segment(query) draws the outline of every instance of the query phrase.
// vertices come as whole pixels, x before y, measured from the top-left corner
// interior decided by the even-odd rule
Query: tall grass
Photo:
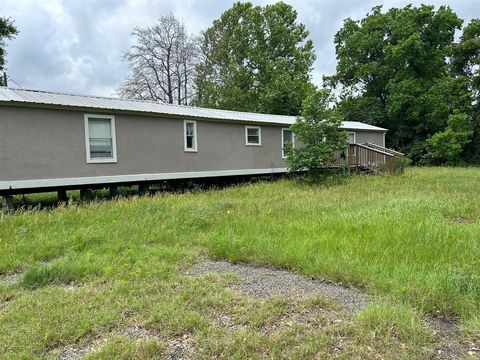
[[[13,271],[33,262],[61,257],[83,262],[80,272],[85,275],[97,260],[88,261],[88,257],[104,257],[107,262],[120,261],[125,267],[125,251],[135,246],[135,256],[144,252],[147,244],[161,244],[185,247],[199,246],[213,255],[233,261],[246,261],[300,270],[310,275],[365,287],[371,291],[388,294],[415,304],[427,311],[437,309],[444,312],[470,317],[480,306],[480,169],[414,168],[401,177],[356,176],[340,186],[321,187],[290,180],[234,187],[219,191],[183,194],[162,194],[152,197],[99,202],[84,206],[71,205],[48,211],[21,212],[9,216],[0,228],[0,272]]]
[[[411,168],[403,176],[355,176],[341,183],[328,186],[308,184],[293,180],[237,186],[223,190],[181,194],[160,194],[150,197],[121,199],[114,201],[101,201],[86,205],[73,204],[43,211],[21,211],[6,215],[0,225],[0,274],[27,270],[20,283],[25,289],[37,289],[53,284],[112,281],[118,284],[131,281],[154,282],[158,279],[168,283],[177,269],[188,266],[202,255],[298,270],[311,276],[363,287],[368,291],[426,312],[437,310],[449,315],[460,316],[472,333],[479,334],[480,296],[480,170],[473,168]],[[0,296],[6,297],[9,292],[0,286]]]

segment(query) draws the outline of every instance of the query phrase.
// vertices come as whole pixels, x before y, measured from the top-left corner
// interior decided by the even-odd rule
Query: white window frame
[[[354,140],[353,144],[354,144],[356,144],[356,132],[348,131],[350,132],[347,132],[348,135],[353,134],[354,138]],[[348,158],[349,150],[349,146],[352,145],[351,143],[350,145],[350,141],[347,146],[347,156]],[[356,156],[356,147],[354,147],[353,150],[353,155]]]
[[[352,144],[356,144],[356,132],[347,132],[348,135],[353,134],[354,136],[354,143]]]
[[[85,137],[86,153],[86,161],[88,164],[101,163],[117,163],[117,151],[116,140],[115,119],[115,115],[93,114],[84,114]],[[109,119],[111,124],[112,144],[112,158],[91,158],[90,146],[89,125],[89,118],[98,119]]]
[[[281,139],[282,137],[282,144],[281,142],[282,150],[282,159],[288,158],[287,157],[285,154],[284,141],[284,130],[287,130],[291,132],[292,134],[292,146],[295,147],[295,136],[291,129],[289,128],[282,128],[281,130],[282,134]]]
[[[197,136],[197,122],[194,120],[184,120],[184,130],[183,128],[184,134],[184,151],[187,152],[197,152],[198,148],[197,143],[198,145]],[[193,147],[188,149],[187,144],[187,124],[189,124],[189,123],[193,124],[194,133],[193,136]]]
[[[257,126],[245,126],[245,142],[246,146],[261,146],[261,127]],[[249,143],[248,140],[248,130],[250,129],[257,129],[258,131],[259,142],[257,143]]]

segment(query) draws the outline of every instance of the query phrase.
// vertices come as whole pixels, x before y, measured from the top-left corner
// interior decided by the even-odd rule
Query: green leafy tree
[[[6,39],[12,39],[18,32],[11,19],[3,17],[0,17],[0,72],[3,72],[5,70],[6,58]],[[3,86],[3,76],[0,76],[0,86]]]
[[[473,129],[472,141],[466,145],[466,158],[471,162],[480,163],[480,19],[473,19],[463,30],[459,43],[454,45],[452,60],[452,70],[455,76],[467,78],[469,89],[472,94],[472,119],[471,121]]]
[[[335,159],[335,153],[346,149],[347,145],[347,136],[345,132],[339,130],[341,123],[341,118],[330,106],[334,98],[329,89],[323,89],[312,92],[303,102],[301,116],[297,117],[296,122],[290,127],[294,134],[295,140],[301,145],[297,147],[292,147],[290,143],[286,148],[286,160],[290,171],[294,171],[306,170],[313,173],[328,164],[331,164]]]
[[[342,113],[345,121],[358,121],[373,125],[380,124],[384,121],[386,115],[385,112],[385,108],[382,102],[378,98],[369,96],[352,97],[349,96],[341,98],[337,105],[338,110]]]
[[[431,157],[441,163],[444,163],[452,165],[458,164],[463,162],[462,153],[466,144],[470,143],[473,132],[469,115],[455,111],[448,119],[448,124],[446,129],[433,135],[428,141]]]
[[[215,108],[292,115],[299,115],[302,101],[313,88],[310,75],[315,56],[312,41],[307,38],[309,34],[304,25],[297,22],[297,13],[291,6],[281,2],[263,7],[253,5],[249,2],[243,3],[237,2],[203,33],[202,50],[202,61],[197,67],[197,77],[196,82],[197,94],[196,105]]]
[[[471,88],[475,100],[480,100],[480,19],[474,19],[463,29],[463,33],[458,44],[455,44],[453,49],[452,64],[452,69],[455,75],[465,76],[469,81],[469,85]]]
[[[417,8],[410,5],[403,8],[393,8],[383,13],[381,6],[376,7],[359,22],[347,18],[335,37],[335,42],[338,61],[336,72],[333,76],[326,78],[327,83],[342,88],[341,100],[339,107],[347,120],[358,120],[388,128],[387,146],[398,148],[407,153],[414,161],[418,161],[424,157],[427,151],[426,140],[436,133],[446,128],[449,115],[456,109],[467,113],[470,106],[470,95],[465,79],[451,77],[447,59],[451,55],[455,31],[460,28],[462,21],[449,7],[442,6],[435,10],[433,6],[423,5]]]

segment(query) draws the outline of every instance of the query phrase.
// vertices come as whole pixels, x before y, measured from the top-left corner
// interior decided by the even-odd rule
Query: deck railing
[[[391,154],[395,156],[399,156],[403,157],[404,155],[404,154],[395,150],[383,147],[376,144],[370,143],[371,142],[366,142],[364,145],[368,147],[380,150]]]
[[[399,173],[403,172],[405,163],[403,154],[394,150],[385,148],[371,143],[366,143],[364,144],[349,144],[347,150],[341,153],[336,154],[335,166],[345,166],[352,170],[369,170],[379,172]]]

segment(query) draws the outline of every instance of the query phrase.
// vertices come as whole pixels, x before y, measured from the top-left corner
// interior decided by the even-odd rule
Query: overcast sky
[[[197,33],[208,26],[233,4],[233,0],[39,0],[0,0],[0,16],[12,17],[20,32],[16,39],[8,42],[7,72],[21,87],[46,90],[108,96],[115,95],[115,91],[127,72],[127,64],[121,60],[122,53],[132,45],[131,31],[137,26],[145,27],[154,24],[159,17],[170,12],[185,22],[190,32]],[[384,8],[401,7],[411,3],[417,5],[423,2],[437,6],[444,4],[450,5],[465,22],[480,15],[479,0],[449,0],[411,1],[331,0],[292,0],[286,2],[292,5],[298,12],[299,21],[305,24],[314,43],[317,56],[313,77],[315,83],[321,86],[323,74],[332,74],[336,65],[333,37],[345,18],[361,19],[374,5],[383,4]],[[262,5],[276,1],[252,1],[256,4]],[[15,86],[11,81],[9,85]]]

